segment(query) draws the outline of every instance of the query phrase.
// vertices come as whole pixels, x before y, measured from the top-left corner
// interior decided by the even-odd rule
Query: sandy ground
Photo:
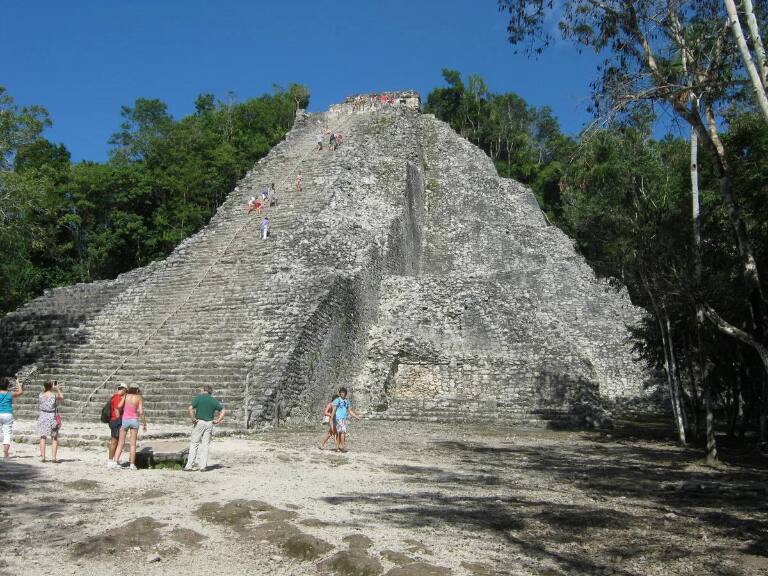
[[[630,434],[484,429],[392,423],[354,423],[348,454],[317,450],[321,430],[276,431],[245,438],[227,437],[214,440],[211,456],[213,470],[203,473],[163,469],[131,471],[105,469],[103,452],[85,448],[63,448],[59,465],[37,462],[35,445],[15,445],[15,458],[0,467],[0,575],[94,574],[195,574],[199,573],[300,575],[307,574],[373,575],[608,574],[633,575],[680,574],[766,575],[768,566],[768,472],[758,464],[731,463],[716,471],[698,465],[699,453],[682,449],[668,442]]]

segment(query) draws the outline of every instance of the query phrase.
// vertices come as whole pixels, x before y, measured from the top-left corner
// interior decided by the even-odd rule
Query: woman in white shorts
[[[9,391],[10,382],[10,378],[2,378],[0,381],[0,428],[2,429],[3,443],[3,460],[7,461],[9,457],[13,422],[13,400],[23,394],[23,388],[18,378],[16,380],[16,387],[14,391]]]

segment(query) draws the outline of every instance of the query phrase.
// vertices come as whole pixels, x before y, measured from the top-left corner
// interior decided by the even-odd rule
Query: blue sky
[[[514,91],[536,106],[550,105],[566,131],[574,134],[588,122],[589,84],[595,73],[595,57],[577,53],[571,46],[555,46],[537,61],[515,54],[506,41],[504,16],[498,13],[495,0],[295,0],[291,2],[228,0],[26,0],[4,3],[0,23],[0,51],[3,55],[0,81],[20,105],[40,104],[50,111],[54,124],[46,136],[69,147],[74,160],[105,160],[108,151],[107,138],[120,126],[119,106],[132,103],[137,97],[161,98],[175,117],[191,113],[196,95],[209,91],[222,98],[232,90],[240,101],[269,91],[273,84],[303,83],[311,89],[311,110],[320,110],[352,93],[412,88],[426,95],[430,89],[442,84],[441,69],[445,67],[482,75],[493,92]]]

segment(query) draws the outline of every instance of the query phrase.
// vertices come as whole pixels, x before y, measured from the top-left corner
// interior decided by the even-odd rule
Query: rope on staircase
[[[202,275],[191,288],[186,296],[138,346],[123,358],[116,368],[114,368],[100,384],[94,388],[80,407],[78,414],[82,415],[85,409],[90,403],[97,392],[105,387],[108,383],[125,365],[129,360],[140,352],[149,342],[168,322],[176,313],[184,307],[197,289],[202,284],[209,274],[220,261],[240,234],[251,222],[251,218],[246,218],[245,222],[236,230],[224,248],[206,269]],[[278,181],[284,185],[287,179],[289,187],[298,168],[314,150],[317,143],[313,141],[312,147],[307,150],[295,163],[288,176]],[[345,126],[345,131],[349,116],[339,123],[338,127]],[[269,206],[265,211],[265,216],[269,211]]]

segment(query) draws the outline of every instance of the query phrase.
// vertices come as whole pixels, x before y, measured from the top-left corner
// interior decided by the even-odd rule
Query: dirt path
[[[321,431],[274,432],[247,439],[225,438],[214,441],[211,459],[216,469],[203,473],[170,470],[110,471],[103,466],[104,454],[83,448],[63,449],[61,465],[37,463],[34,445],[17,445],[15,460],[0,466],[0,539],[0,575],[75,574],[165,574],[196,573],[301,575],[324,573],[398,576],[444,574],[602,574],[639,575],[697,574],[755,575],[768,573],[768,474],[765,469],[732,465],[716,472],[696,465],[697,455],[664,442],[592,433],[477,429],[367,422],[353,427],[349,454],[322,452],[315,447]]]

